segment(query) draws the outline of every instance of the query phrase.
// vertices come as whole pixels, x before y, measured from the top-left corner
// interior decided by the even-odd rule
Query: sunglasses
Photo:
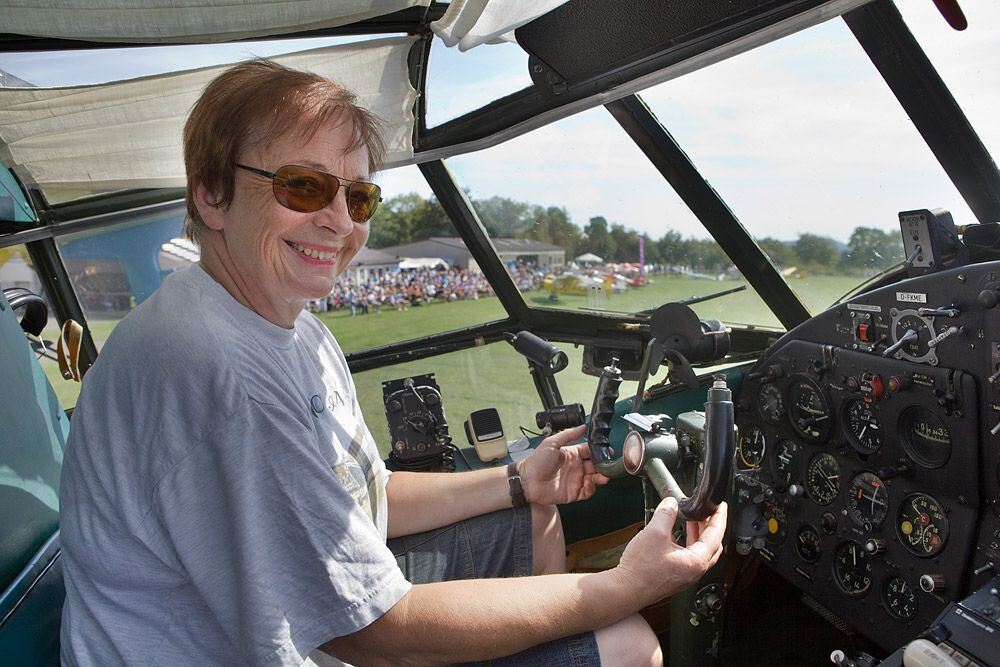
[[[257,175],[271,179],[274,197],[283,206],[294,211],[307,213],[319,211],[331,203],[342,185],[346,183],[346,199],[349,216],[354,222],[365,223],[372,217],[382,199],[380,187],[373,183],[346,179],[303,166],[293,165],[285,165],[278,168],[274,173],[237,163],[237,167]]]

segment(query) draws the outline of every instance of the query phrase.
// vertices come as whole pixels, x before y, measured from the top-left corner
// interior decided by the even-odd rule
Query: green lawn
[[[381,381],[434,372],[441,387],[452,436],[465,445],[462,423],[472,410],[493,406],[499,408],[508,437],[518,432],[519,424],[534,428],[533,415],[540,407],[524,359],[503,343],[356,374],[355,381],[368,424],[384,454],[388,449],[387,432],[382,404]],[[441,303],[399,311],[389,309],[351,318],[346,310],[320,315],[347,353],[366,348],[426,336],[499,319],[506,315],[497,298],[482,298],[476,301]],[[650,285],[608,297],[602,307],[607,310],[628,311],[653,308],[667,302],[720,291],[744,283],[740,281],[714,281],[656,276]],[[778,322],[755,293],[749,290],[694,306],[702,318],[715,318],[734,323],[778,326]],[[790,280],[790,285],[814,313],[822,310],[861,280],[852,276],[818,276]],[[565,402],[582,402],[589,411],[596,379],[579,373],[582,351],[571,346],[562,346],[570,358],[570,367],[557,377]],[[524,295],[530,305],[573,309],[591,306],[587,296],[564,295],[552,303],[545,292],[537,291]],[[42,362],[63,406],[75,405],[80,385],[62,380],[55,362]],[[119,320],[91,320],[90,326],[99,348]],[[632,395],[636,389],[633,382],[622,386],[622,395]],[[53,326],[42,335],[48,340],[56,335]]]

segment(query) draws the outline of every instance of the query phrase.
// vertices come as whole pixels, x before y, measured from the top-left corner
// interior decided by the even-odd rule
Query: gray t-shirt
[[[387,473],[362,417],[344,356],[327,329],[312,315],[302,313],[291,331],[272,324],[240,304],[198,266],[169,276],[160,289],[116,327],[87,377],[73,418],[61,486],[61,536],[67,593],[62,626],[62,660],[65,665],[151,664],[156,665],[298,665],[322,642],[362,629],[390,609],[410,588],[385,544]]]

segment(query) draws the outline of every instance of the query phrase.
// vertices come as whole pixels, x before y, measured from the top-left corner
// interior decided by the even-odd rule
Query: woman
[[[381,191],[369,181],[385,154],[375,121],[344,89],[320,77],[257,61],[235,66],[210,83],[193,109],[184,133],[189,234],[201,247],[200,265],[166,278],[160,290],[118,325],[85,382],[73,421],[62,485],[62,539],[67,586],[62,638],[64,664],[300,664],[315,650],[351,663],[392,664],[470,661],[510,656],[503,664],[657,664],[661,659],[655,637],[635,611],[694,581],[720,556],[725,507],[705,525],[688,528],[696,541],[684,549],[670,537],[677,504],[663,504],[651,524],[629,547],[618,568],[601,574],[563,575],[564,547],[555,504],[587,498],[606,480],[592,469],[578,428],[549,438],[516,470],[491,469],[461,474],[387,473],[362,417],[345,359],[328,330],[304,309],[309,300],[324,297],[365,242]]]

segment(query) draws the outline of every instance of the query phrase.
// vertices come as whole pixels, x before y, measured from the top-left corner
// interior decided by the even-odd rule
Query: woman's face
[[[231,277],[249,307],[273,322],[272,312],[286,324],[292,322],[308,300],[324,297],[333,290],[336,278],[363,247],[369,235],[369,224],[352,222],[346,206],[346,184],[339,189],[333,201],[319,212],[303,213],[285,208],[274,198],[271,179],[237,168],[233,201],[228,210],[221,212],[223,251],[228,255]],[[263,151],[248,151],[239,157],[242,164],[272,172],[284,165],[300,165],[352,180],[369,180],[367,151],[364,147],[348,152],[352,137],[351,127],[331,122],[307,138],[294,135],[278,139]]]

